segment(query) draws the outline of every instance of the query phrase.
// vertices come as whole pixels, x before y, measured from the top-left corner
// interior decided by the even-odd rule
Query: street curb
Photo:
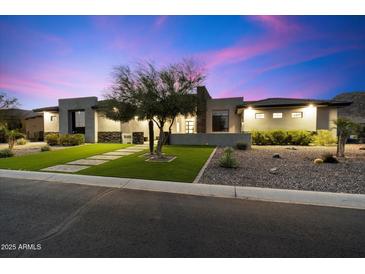
[[[209,164],[215,153],[217,149],[217,147],[215,147],[215,148],[203,166],[196,177],[192,183],[195,184],[197,184],[202,176],[205,170]]]
[[[137,190],[153,191],[180,194],[184,194],[202,196],[264,201],[269,202],[274,202],[309,205],[333,207],[357,209],[361,209],[365,210],[365,194],[359,194],[335,193],[296,190],[276,189],[252,187],[200,184],[183,183],[179,182],[161,181],[121,178],[80,175],[57,173],[28,171],[8,170],[0,169],[0,183],[2,178],[37,180],[50,182],[67,183],[94,186],[108,187]]]

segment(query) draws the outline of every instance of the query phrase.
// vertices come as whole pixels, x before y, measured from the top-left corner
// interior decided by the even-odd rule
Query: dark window
[[[228,132],[229,126],[229,111],[227,110],[220,110],[218,111],[213,111],[212,116],[212,124],[213,132]]]

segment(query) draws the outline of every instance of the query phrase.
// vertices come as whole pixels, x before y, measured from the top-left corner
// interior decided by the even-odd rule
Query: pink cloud
[[[42,97],[44,96],[50,98],[54,98],[57,96],[68,97],[72,95],[72,93],[63,90],[58,88],[50,87],[49,85],[40,83],[36,80],[29,77],[17,75],[19,76],[8,74],[3,74],[2,72],[0,79],[0,89],[7,91],[17,92],[23,94],[28,95],[32,95],[35,97]]]
[[[293,20],[291,19],[294,17],[286,16],[277,16],[265,15],[261,15],[259,16],[250,16],[248,17],[251,21],[260,23],[262,25],[266,28],[272,30],[270,31],[275,31],[281,33],[297,31],[303,30],[303,26],[302,26],[298,24]]]
[[[218,66],[242,62],[250,59],[270,52],[288,45],[287,44],[293,39],[289,36],[285,37],[279,37],[275,35],[269,35],[256,40],[252,40],[248,38],[245,38],[245,41],[229,47],[214,51],[202,53],[197,57],[202,60],[205,65],[206,69],[213,69]]]

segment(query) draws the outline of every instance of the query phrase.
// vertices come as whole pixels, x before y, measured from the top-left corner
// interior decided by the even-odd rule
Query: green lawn
[[[144,157],[137,157],[140,155],[148,151],[147,150],[142,152],[126,156],[116,160],[111,161],[101,165],[91,167],[77,173],[79,174],[117,177],[132,178],[173,181],[188,182],[192,182],[212,152],[214,148],[206,146],[164,146],[163,150],[166,154],[178,156],[174,161],[166,163],[146,162]]]
[[[32,171],[37,170],[51,166],[61,164],[72,161],[89,157],[95,155],[117,150],[117,149],[124,148],[131,145],[121,144],[89,144],[85,145],[66,148],[61,150],[45,152],[40,152],[36,154],[32,154],[16,157],[8,158],[4,158],[0,159],[0,168],[5,169],[30,170]]]

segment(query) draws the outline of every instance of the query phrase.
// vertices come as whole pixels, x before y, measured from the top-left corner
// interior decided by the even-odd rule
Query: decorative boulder
[[[319,158],[315,159],[313,162],[316,164],[322,164],[323,162],[323,160]]]
[[[268,171],[272,174],[277,174],[278,172],[278,168],[274,167],[275,168],[272,168]]]

